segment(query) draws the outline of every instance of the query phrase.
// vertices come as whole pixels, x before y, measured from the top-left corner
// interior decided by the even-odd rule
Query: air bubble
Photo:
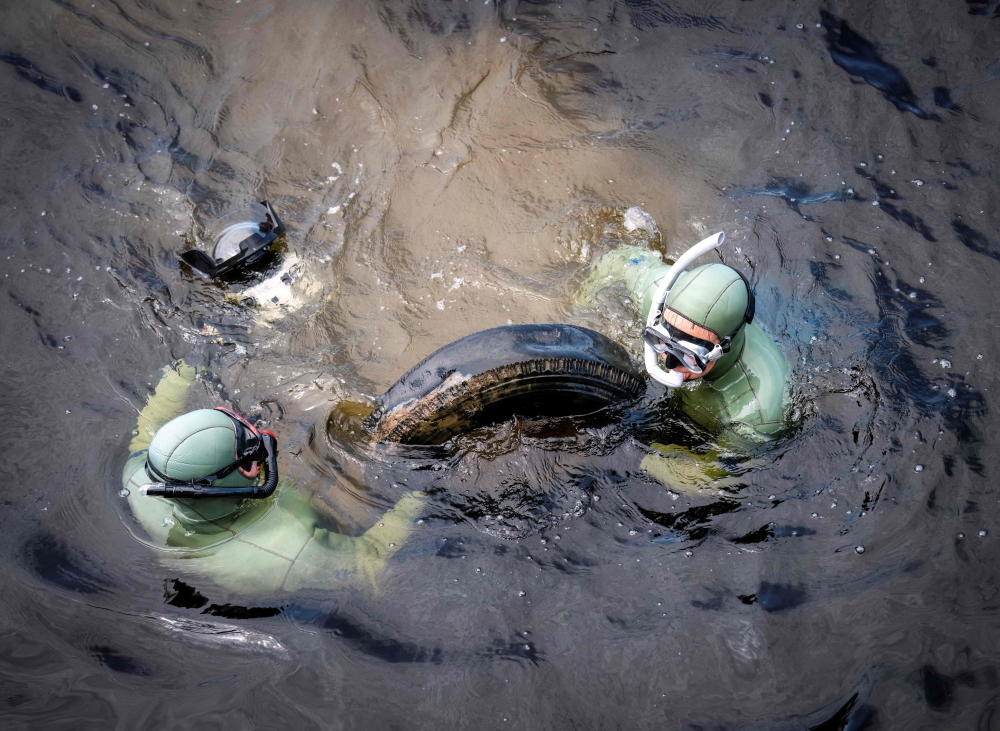
[[[127,487],[123,487],[118,493],[120,497],[127,497],[131,494]]]
[[[813,512],[811,515],[811,517],[815,519],[819,517],[818,514],[819,513]]]
[[[526,596],[526,592],[522,590],[518,592],[518,596],[521,597],[522,597]]]
[[[923,471],[924,469],[924,465],[922,464],[918,464],[914,466],[914,472],[918,473]]]
[[[979,538],[980,537],[985,537],[988,535],[988,531],[986,529],[982,529],[978,531]]]
[[[866,549],[863,545],[857,545],[855,548],[856,553],[860,554],[864,553]]]
[[[693,552],[689,550],[685,551],[685,556],[687,557],[691,557],[693,556]]]

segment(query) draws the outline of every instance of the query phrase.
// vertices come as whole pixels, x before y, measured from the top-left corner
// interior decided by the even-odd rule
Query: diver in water
[[[348,582],[373,588],[387,561],[402,545],[424,505],[418,493],[407,494],[362,536],[350,537],[326,529],[297,486],[278,480],[276,439],[270,432],[260,431],[236,413],[223,408],[185,412],[188,391],[196,376],[195,368],[181,361],[165,369],[164,375],[139,417],[137,433],[130,445],[130,455],[123,471],[123,490],[133,514],[162,554],[164,562],[188,574],[198,574],[232,590],[259,595],[289,592],[304,588],[329,588]]]
[[[645,368],[653,379],[674,390],[674,397],[680,397],[684,411],[693,421],[720,434],[717,442],[728,451],[746,452],[775,437],[785,426],[789,401],[787,361],[774,342],[754,320],[755,298],[749,283],[739,271],[718,262],[687,269],[695,260],[722,244],[724,235],[720,232],[695,245],[672,265],[664,264],[658,252],[635,246],[622,246],[607,253],[596,262],[583,290],[585,297],[602,288],[622,282],[644,319],[643,343]],[[696,454],[678,447],[654,444],[655,449],[679,459],[645,458],[642,467],[666,483],[683,488],[728,475],[718,463],[718,453]]]

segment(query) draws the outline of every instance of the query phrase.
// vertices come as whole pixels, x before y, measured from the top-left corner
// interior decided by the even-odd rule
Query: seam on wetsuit
[[[279,586],[279,589],[283,589],[291,570],[301,554],[313,539],[312,535],[309,539],[304,542],[302,546],[291,561],[289,566],[286,571]]]
[[[754,399],[757,403],[757,411],[761,419],[763,416],[761,403],[758,395],[751,382],[749,373],[742,363],[743,362],[737,362],[743,372],[750,390],[754,397]]]
[[[677,293],[675,296],[675,298],[680,296],[690,285],[708,269],[700,269]]]
[[[168,468],[170,460],[173,454],[187,439],[187,438],[178,443],[169,453],[165,459],[164,464],[164,474]],[[199,429],[188,436],[193,436],[196,434],[209,429],[218,428],[228,428],[224,425],[211,425]],[[235,436],[235,427],[232,427],[232,430]]]
[[[753,392],[752,388],[748,388],[732,398],[725,404],[726,408],[732,406],[736,401],[744,396],[749,391],[753,396]],[[756,396],[753,397],[756,398]]]
[[[728,291],[732,286],[736,284],[736,281],[733,281],[723,290],[712,304],[708,308],[707,312],[711,312],[714,307]]]

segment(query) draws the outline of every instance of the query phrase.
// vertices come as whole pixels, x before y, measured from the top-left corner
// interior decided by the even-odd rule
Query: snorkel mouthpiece
[[[271,206],[268,201],[260,201],[266,212],[266,220],[256,224],[256,230],[241,241],[231,257],[226,259],[214,258],[200,250],[193,249],[178,253],[179,257],[191,267],[211,278],[215,278],[252,263],[261,257],[278,237],[286,231],[286,227]],[[221,249],[228,249],[232,247],[216,245],[215,253],[222,253]],[[237,228],[252,230],[252,226],[246,227],[242,224],[237,224]],[[234,227],[230,227],[224,234],[231,232]],[[220,240],[220,244],[227,243]]]
[[[656,289],[647,317],[646,328],[652,328],[657,325],[667,298],[673,285],[688,266],[706,253],[719,247],[724,242],[724,232],[719,232],[702,240],[680,256]],[[644,364],[647,371],[653,379],[669,388],[678,388],[684,383],[685,377],[683,373],[675,369],[663,370],[658,363],[659,355],[649,343],[644,341]]]

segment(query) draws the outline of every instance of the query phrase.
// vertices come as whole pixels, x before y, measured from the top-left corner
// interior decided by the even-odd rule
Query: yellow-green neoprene
[[[283,480],[272,497],[265,500],[217,499],[172,500],[141,495],[139,488],[150,481],[145,472],[146,450],[155,431],[185,411],[187,394],[196,371],[182,362],[164,369],[164,375],[147,404],[139,414],[138,432],[130,444],[131,453],[123,471],[123,486],[129,490],[128,502],[133,514],[149,536],[152,545],[163,550],[161,561],[167,568],[185,577],[204,577],[228,589],[257,596],[277,594],[307,588],[332,588],[347,583],[378,590],[377,580],[390,557],[403,545],[424,505],[414,492],[405,496],[362,536],[350,537],[323,528],[318,517],[300,490]]]
[[[745,326],[733,340],[729,353],[716,362],[710,373],[703,378],[689,381],[673,395],[681,399],[683,409],[694,421],[719,433],[718,444],[735,451],[744,451],[773,438],[785,424],[785,413],[788,407],[788,364],[781,351],[757,323],[753,322]],[[724,337],[738,323],[746,304],[745,287],[730,286],[734,279],[720,264],[696,267],[680,276],[666,305]],[[580,291],[581,302],[589,301],[603,288],[621,284],[638,308],[638,315],[645,321],[658,283],[670,269],[657,252],[639,247],[626,246],[609,251],[595,263]],[[725,477],[725,473],[713,456],[690,453],[675,446],[652,445],[669,456],[650,455],[641,464],[648,472],[679,490],[688,491]]]

